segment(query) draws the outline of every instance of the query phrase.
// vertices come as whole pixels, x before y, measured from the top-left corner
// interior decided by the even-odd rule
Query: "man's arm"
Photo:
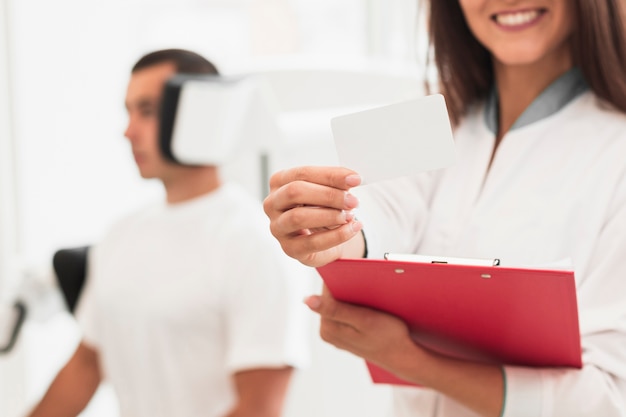
[[[101,378],[98,355],[96,351],[81,342],[69,361],[56,377],[40,402],[28,417],[75,417],[86,407],[99,385]]]
[[[281,415],[288,386],[293,370],[291,367],[285,367],[273,369],[255,369],[238,372],[234,374],[234,378],[235,386],[238,398],[236,406],[224,417],[278,417]]]

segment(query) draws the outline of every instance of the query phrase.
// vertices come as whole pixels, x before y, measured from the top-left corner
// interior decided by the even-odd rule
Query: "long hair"
[[[457,125],[473,104],[486,98],[494,82],[493,66],[490,53],[474,36],[466,22],[458,0],[428,0],[427,11],[429,24],[429,40],[439,78],[439,91],[445,96],[452,123]],[[620,111],[626,113],[626,24],[625,13],[626,9],[624,0],[574,0],[575,29],[572,35],[572,52],[574,64],[579,67],[587,83],[596,96]]]

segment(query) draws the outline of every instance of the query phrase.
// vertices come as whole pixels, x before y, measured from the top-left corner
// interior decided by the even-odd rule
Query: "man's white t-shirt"
[[[505,367],[506,379],[505,417],[626,416],[626,116],[602,106],[591,92],[586,92],[552,115],[507,133],[491,162],[495,137],[485,124],[482,109],[478,109],[464,120],[455,133],[457,163],[453,167],[412,179],[404,179],[366,187],[361,191],[359,216],[363,223],[370,258],[381,258],[384,252],[414,253],[455,257],[499,258],[503,265],[545,265],[568,259],[572,260],[576,277],[584,366],[582,370]],[[446,397],[423,388],[396,388],[394,417],[468,417],[477,415]]]
[[[90,251],[88,281],[77,312],[86,343],[96,348],[100,355],[104,376],[112,385],[118,398],[122,417],[189,417],[221,417],[232,407],[235,397],[231,375],[245,369],[303,365],[308,361],[307,311],[302,301],[307,285],[304,267],[286,256],[269,232],[268,220],[262,212],[260,204],[230,183],[207,195],[179,204],[160,204],[131,216],[116,224],[103,241]]]

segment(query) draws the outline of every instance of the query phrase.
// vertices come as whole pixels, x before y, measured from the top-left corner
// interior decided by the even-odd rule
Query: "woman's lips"
[[[502,29],[511,31],[520,30],[530,27],[539,22],[546,12],[546,9],[527,9],[529,10],[524,10],[501,12],[492,16],[492,20]]]

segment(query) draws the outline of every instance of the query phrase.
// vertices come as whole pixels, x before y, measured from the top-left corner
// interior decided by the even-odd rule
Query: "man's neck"
[[[209,193],[220,187],[221,181],[217,167],[180,167],[175,174],[171,175],[167,178],[162,180],[166,193],[166,199],[169,204],[181,203]]]

